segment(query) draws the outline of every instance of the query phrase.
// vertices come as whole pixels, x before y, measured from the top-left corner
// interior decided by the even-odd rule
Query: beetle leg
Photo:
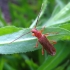
[[[44,48],[42,46],[42,55],[44,55]]]
[[[39,31],[42,33],[44,31],[45,27],[44,27]]]
[[[38,39],[35,46],[36,49],[38,46]]]
[[[51,40],[49,41],[53,44],[56,44],[57,42],[53,40]]]

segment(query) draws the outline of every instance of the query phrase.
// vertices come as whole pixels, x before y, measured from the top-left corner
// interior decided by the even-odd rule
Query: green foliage
[[[55,0],[53,2],[50,0],[51,1],[43,0],[43,4],[42,9],[40,13],[41,14],[36,15],[38,13],[34,13],[34,11],[40,10],[40,8],[42,1],[40,0],[33,2],[35,1],[29,0],[33,3],[32,4],[29,4],[27,1],[27,0],[25,2],[22,0],[18,1],[21,3],[20,6],[15,5],[10,3],[10,12],[12,19],[12,21],[8,27],[8,25],[0,15],[0,21],[3,23],[0,23],[0,54],[2,54],[0,60],[0,70],[24,70],[22,69],[29,70],[65,70],[63,69],[69,70],[70,68],[70,61],[69,63],[70,55],[69,57],[70,51],[70,42],[69,44],[70,40],[70,2],[68,3],[67,3],[64,1],[56,0],[57,5],[55,6],[57,7],[51,7],[54,6],[55,2]],[[31,30],[35,25],[37,21],[38,18],[39,20],[38,24],[37,27],[38,30],[42,29],[45,25],[45,30],[44,28],[43,34],[47,33],[51,33],[50,34],[47,38],[50,40],[54,40],[57,41],[57,44],[53,46],[56,48],[56,55],[54,56],[47,55],[46,52],[44,56],[41,55],[41,51],[40,49],[42,48],[40,44],[39,44],[38,48],[36,48],[34,47],[37,40],[35,36],[34,38],[31,34]],[[19,37],[24,34],[25,34],[27,35],[25,35],[18,39],[18,37]],[[24,53],[27,52],[29,53],[23,54],[17,54],[18,53]],[[4,54],[13,54],[11,55],[2,55]],[[35,17],[37,18],[32,22],[32,19],[36,18]],[[30,32],[30,33],[26,34],[28,32]],[[38,1],[38,4],[36,4],[37,3]],[[35,7],[35,3],[36,5]],[[46,8],[47,6],[47,10]],[[1,11],[0,13],[2,13]],[[39,15],[39,19],[38,16]],[[31,25],[31,21],[32,23]],[[17,53],[15,54],[13,53]],[[33,7],[32,5],[33,4]],[[29,26],[31,27],[28,27]],[[29,28],[26,28],[27,27]],[[32,52],[33,51],[35,52]]]
[[[68,42],[59,42],[56,46],[58,47],[55,49],[58,49],[56,55],[52,57],[53,56],[48,56],[48,59],[46,60],[45,61],[39,68],[38,70],[48,70],[46,69],[50,70],[56,67],[61,61],[67,57],[70,52],[69,50],[70,48],[69,46],[65,47],[67,46],[65,45],[70,45]],[[63,45],[63,46],[62,47],[62,45]],[[49,64],[49,62],[50,62],[50,63]],[[51,66],[51,67],[50,68],[50,66]]]

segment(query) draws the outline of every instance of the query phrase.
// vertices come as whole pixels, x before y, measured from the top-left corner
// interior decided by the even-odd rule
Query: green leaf
[[[6,22],[2,16],[4,15],[2,13],[0,8],[0,27],[4,27],[2,26],[7,25]]]
[[[61,25],[58,26],[65,29],[66,29],[70,31],[70,23],[65,23]]]
[[[37,48],[34,47],[36,42],[36,38],[31,35],[31,33],[26,35],[26,33],[32,30],[28,28],[24,28],[26,29],[20,30],[17,32],[11,33],[13,34],[8,34],[1,36],[0,37],[0,54],[7,54],[20,53],[32,51],[42,48],[40,46]],[[44,33],[51,32],[51,34],[47,37],[51,40],[58,40],[56,41],[60,40],[65,36],[70,35],[70,31],[66,30],[62,28],[56,28],[58,27],[54,28],[45,28]],[[25,34],[24,36],[17,40],[13,42],[13,40],[14,40],[20,36],[22,35]],[[37,28],[40,29],[42,28]],[[17,29],[17,28],[16,27],[16,29]],[[7,30],[7,32],[8,32],[8,31]],[[54,34],[53,35],[53,33],[54,33]]]
[[[19,30],[23,28],[18,28],[14,26],[8,26],[0,28],[0,36],[3,35],[8,34],[19,31]]]
[[[63,62],[65,63],[60,65],[56,68],[54,69],[56,70],[64,70],[66,67],[67,65],[68,67],[69,61],[65,61],[67,62]],[[67,69],[66,68],[66,70],[67,70]]]
[[[67,68],[67,70],[70,70],[70,64]]]
[[[51,17],[53,17],[60,11],[60,7],[58,5],[56,6],[55,7],[52,13]]]
[[[7,70],[17,70],[15,69],[9,65],[10,64],[5,63],[5,67],[3,67]]]
[[[42,25],[48,27],[58,24],[60,24],[70,21],[70,3],[69,3],[60,11],[53,17],[52,17],[47,21]]]
[[[4,64],[4,59],[2,58],[0,58],[0,70],[3,70]]]

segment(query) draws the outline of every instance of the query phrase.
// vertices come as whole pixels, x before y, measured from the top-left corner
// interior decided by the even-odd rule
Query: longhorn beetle
[[[45,27],[40,30],[37,30],[36,27],[38,23],[42,9],[42,6],[41,9],[38,15],[35,27],[31,30],[33,36],[37,37],[37,39],[38,39],[35,47],[38,47],[38,41],[42,46],[42,56],[44,53],[44,48],[51,56],[52,54],[52,56],[56,54],[56,51],[54,47],[46,37],[47,35],[48,37],[48,33],[44,34],[42,34],[43,31]],[[27,32],[27,33],[22,35],[16,39],[12,41],[12,42],[27,34],[31,32]],[[57,43],[54,41],[53,41],[52,40],[53,44]],[[42,5],[43,7],[43,4]]]

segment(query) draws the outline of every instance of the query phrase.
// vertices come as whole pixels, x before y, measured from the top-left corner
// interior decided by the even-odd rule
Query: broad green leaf
[[[11,33],[13,34],[8,34],[1,36],[0,37],[0,54],[7,54],[20,53],[32,51],[36,50],[41,48],[41,46],[40,46],[37,48],[34,47],[37,40],[35,40],[37,39],[30,34],[32,33],[27,34],[26,34],[28,32],[32,30],[28,28],[24,28],[26,29],[20,30],[17,32]],[[70,35],[70,31],[66,30],[62,28],[58,28],[56,27],[54,28],[45,28],[44,33],[49,33],[50,32],[51,33],[48,37],[49,40],[54,40],[59,41],[57,40],[62,40],[63,37],[69,35]],[[25,34],[27,35],[25,35],[17,40],[13,42],[13,40],[17,39],[17,38],[22,35]],[[40,28],[39,28],[37,29],[42,29]],[[17,29],[17,28],[16,27],[16,29]]]

